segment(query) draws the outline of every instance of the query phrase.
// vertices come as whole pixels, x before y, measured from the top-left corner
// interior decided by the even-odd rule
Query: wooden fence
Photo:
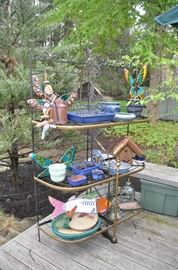
[[[158,118],[164,120],[178,121],[178,102],[175,101],[177,100],[170,99],[166,99],[166,100],[160,103],[158,107]]]

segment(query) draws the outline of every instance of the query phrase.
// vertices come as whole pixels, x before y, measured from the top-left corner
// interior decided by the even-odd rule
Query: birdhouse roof
[[[112,148],[111,150],[114,157],[118,155],[126,146],[130,148],[136,155],[143,155],[143,152],[142,151],[129,137],[121,136],[115,143]]]

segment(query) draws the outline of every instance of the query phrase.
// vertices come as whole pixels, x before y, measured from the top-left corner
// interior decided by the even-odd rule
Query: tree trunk
[[[18,152],[18,148],[16,144],[12,144],[11,152],[10,150],[8,151],[10,160],[10,167],[12,175],[12,181],[15,183],[19,182],[18,181],[18,169],[19,161]]]
[[[157,66],[153,72],[150,77],[152,78],[150,81],[150,88],[153,89],[151,95],[153,94],[154,96],[154,91],[159,89],[163,81],[162,78],[162,68]],[[155,123],[159,118],[158,112],[158,108],[159,102],[157,101],[150,101],[147,105],[147,107],[150,112],[149,118],[152,123]],[[162,49],[161,44],[159,47],[158,44],[155,44],[155,54],[159,57],[161,57],[162,53]],[[160,29],[157,26],[156,31],[159,32],[164,30]]]

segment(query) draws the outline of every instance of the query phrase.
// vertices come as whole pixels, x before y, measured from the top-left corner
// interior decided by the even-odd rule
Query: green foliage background
[[[146,161],[151,162],[158,164],[166,165],[178,168],[178,152],[176,160],[176,146],[178,143],[178,123],[167,121],[158,121],[154,125],[150,123],[140,124],[134,124],[129,126],[129,135],[133,140],[135,142],[140,146],[144,153],[146,157]],[[119,126],[121,127],[116,127],[111,130],[105,130],[108,137],[126,135],[127,129],[123,126]]]
[[[48,72],[48,78],[56,93],[62,94],[77,89],[80,83],[79,78],[82,71],[82,64],[85,60],[83,52],[85,48],[90,48],[99,62],[106,63],[102,68],[102,76],[96,80],[106,96],[126,98],[129,89],[123,80],[123,67],[128,67],[130,71],[141,68],[146,62],[149,67],[149,78],[156,77],[163,65],[167,66],[171,73],[164,84],[159,83],[150,88],[148,101],[157,102],[167,96],[178,100],[176,77],[173,77],[177,63],[177,43],[178,39],[176,30],[170,27],[160,27],[154,22],[154,17],[164,12],[177,4],[177,0],[160,0],[156,1],[146,0],[132,0],[128,1],[114,0],[41,0],[36,6],[32,0],[2,0],[0,4],[0,28],[1,32],[0,47],[0,56],[5,55],[17,57],[17,72],[8,78],[5,66],[1,63],[0,70],[0,107],[2,116],[0,122],[0,151],[6,151],[13,152],[12,149],[30,143],[31,126],[29,124],[30,115],[25,102],[29,95],[29,49],[40,61],[33,61],[32,70],[36,70],[42,81],[44,72]],[[134,130],[135,140],[147,147],[158,146],[160,152],[163,146],[168,145],[165,155],[170,157],[167,163],[173,165],[173,153],[176,141],[177,125],[168,124],[171,131],[165,136],[166,125],[158,124],[159,129],[162,130],[163,134],[157,131],[154,135],[157,140],[152,137],[145,127],[144,135]],[[155,151],[147,152],[152,161],[156,161]],[[148,129],[154,131],[151,125]]]

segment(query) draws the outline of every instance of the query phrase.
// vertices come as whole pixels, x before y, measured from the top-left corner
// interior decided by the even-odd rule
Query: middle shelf
[[[72,192],[83,191],[93,187],[102,185],[110,182],[116,179],[116,175],[112,176],[106,175],[104,179],[102,180],[96,181],[89,177],[88,182],[87,184],[75,187],[70,186],[67,182],[68,181],[65,181],[61,183],[55,183],[50,180],[50,178],[42,179],[39,178],[35,176],[34,179],[34,181],[38,182],[38,183],[54,190],[57,190],[63,192]],[[140,171],[144,169],[144,162],[142,165],[134,166],[129,172],[122,174],[118,175],[119,178],[126,177],[124,176],[129,176]]]

